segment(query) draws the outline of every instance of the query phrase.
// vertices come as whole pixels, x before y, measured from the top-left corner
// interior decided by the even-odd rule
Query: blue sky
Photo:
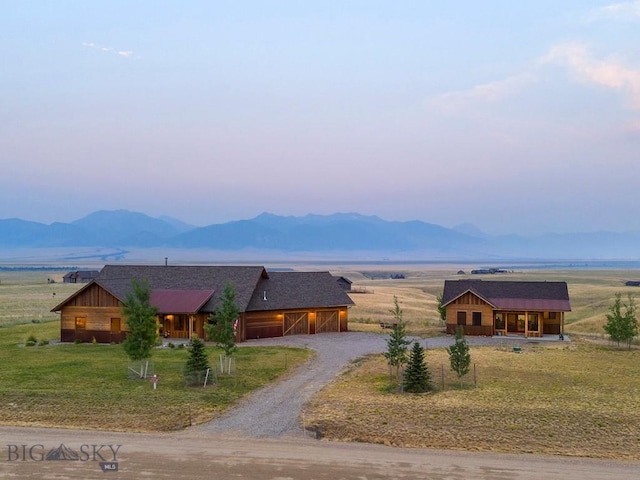
[[[488,233],[534,233],[639,229],[640,115],[640,1],[427,1],[135,1],[35,1],[2,3],[0,56],[0,163],[2,170],[0,218],[18,217],[41,222],[71,221],[99,209],[130,209],[154,216],[169,215],[197,225],[249,218],[265,211],[282,215],[322,214],[356,212],[392,220],[419,220],[450,226],[469,221]]]

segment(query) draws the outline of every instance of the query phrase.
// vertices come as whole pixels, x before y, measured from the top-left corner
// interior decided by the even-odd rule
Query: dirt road
[[[535,479],[574,480],[638,479],[640,474],[640,462],[632,463],[536,456],[402,449],[366,444],[342,444],[301,438],[291,439],[263,439],[230,437],[191,430],[173,434],[142,434],[31,428],[0,427],[0,478],[31,479],[142,479],[146,478],[189,479],[305,480],[310,479],[345,480],[349,479],[494,480],[531,480]],[[48,454],[52,457],[77,459],[45,459]]]

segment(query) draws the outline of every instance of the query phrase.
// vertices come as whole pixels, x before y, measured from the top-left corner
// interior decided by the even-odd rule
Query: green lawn
[[[251,391],[271,382],[279,376],[309,358],[312,352],[306,349],[241,347],[236,354],[236,375],[231,377],[219,377],[216,385],[209,387],[185,387],[182,372],[188,353],[186,349],[159,348],[154,351],[151,362],[159,379],[158,388],[154,391],[149,380],[130,380],[127,375],[128,359],[120,345],[68,344],[53,344],[29,347],[23,345],[31,334],[39,341],[59,338],[59,321],[37,324],[17,325],[0,329],[0,418],[3,424],[21,425],[58,426],[95,429],[140,431],[164,431],[178,429],[208,420]],[[221,350],[208,345],[210,363],[214,366]]]

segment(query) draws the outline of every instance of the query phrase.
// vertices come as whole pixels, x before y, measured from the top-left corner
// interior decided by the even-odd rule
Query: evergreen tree
[[[191,345],[189,348],[189,356],[184,369],[184,374],[186,382],[190,385],[202,383],[206,375],[206,371],[210,368],[208,358],[204,341],[195,335],[191,338]]]
[[[410,341],[406,339],[406,327],[403,318],[403,313],[396,296],[394,296],[394,308],[390,310],[394,318],[394,325],[387,341],[387,350],[384,354],[389,366],[395,369],[396,378],[398,378],[400,370],[407,361],[407,352]]]
[[[610,337],[611,340],[617,342],[619,347],[621,341],[627,342],[629,348],[634,337],[638,335],[638,321],[636,317],[636,306],[632,295],[628,294],[628,301],[624,304],[621,299],[621,293],[616,293],[614,302],[609,308],[610,313],[606,315],[606,322],[603,328]],[[624,313],[622,310],[624,307]]]
[[[436,305],[438,312],[438,314],[443,325],[445,325],[446,321],[446,307],[442,304],[443,298],[443,294],[440,294],[436,296]]]
[[[420,393],[432,390],[431,377],[430,371],[424,361],[424,350],[418,342],[414,342],[413,346],[411,350],[407,367],[404,378],[404,391],[415,393]]]
[[[209,324],[206,325],[207,338],[216,342],[216,344],[224,350],[225,356],[230,357],[236,350],[235,340],[237,321],[240,314],[239,310],[235,303],[236,291],[232,284],[227,284],[224,289],[219,303],[214,310],[213,314],[209,318]]]
[[[457,375],[460,380],[460,384],[462,385],[462,377],[469,372],[471,361],[471,357],[469,351],[469,346],[464,336],[463,328],[459,326],[456,331],[456,337],[454,345],[447,348],[450,358],[450,364],[452,369]]]
[[[126,296],[122,309],[122,313],[125,318],[129,331],[123,342],[123,346],[130,359],[135,361],[149,358],[158,339],[156,317],[158,312],[156,308],[152,306],[150,302],[151,290],[146,280],[139,282],[134,279],[131,281],[132,289]]]

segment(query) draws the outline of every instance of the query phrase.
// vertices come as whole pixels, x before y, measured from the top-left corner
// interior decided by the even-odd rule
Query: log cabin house
[[[54,308],[51,312],[59,312],[61,317],[61,341],[70,342],[78,340],[88,342],[94,339],[99,343],[121,342],[127,334],[126,318],[122,315],[122,305],[131,289],[132,280],[147,281],[151,289],[151,304],[159,310],[157,319],[159,334],[168,338],[190,338],[194,334],[205,338],[204,327],[226,285],[232,283],[236,292],[236,304],[240,311],[237,329],[237,341],[297,334],[312,334],[324,332],[342,332],[348,330],[348,309],[354,303],[329,272],[268,272],[263,266],[166,266],[106,265],[96,278]]]
[[[567,282],[494,281],[472,280],[446,280],[441,303],[446,309],[446,330],[448,334],[455,334],[457,328],[462,325],[465,335],[518,335],[528,337],[540,337],[544,335],[564,335],[564,314],[571,310]]]

